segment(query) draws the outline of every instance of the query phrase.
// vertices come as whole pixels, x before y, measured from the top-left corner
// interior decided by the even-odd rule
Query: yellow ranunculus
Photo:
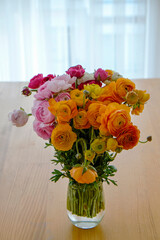
[[[107,141],[107,150],[115,151],[118,146],[118,144],[117,140],[113,138],[109,138]]]
[[[73,132],[71,126],[67,123],[63,124],[59,124],[53,129],[51,137],[51,142],[56,149],[62,151],[67,151],[71,149],[73,145],[73,144],[76,140],[77,139],[77,135]]]
[[[85,153],[85,159],[92,162],[95,156],[95,152],[94,152],[91,150],[86,150]]]
[[[150,98],[150,94],[147,94],[146,91],[140,90],[136,90],[134,91],[138,94],[139,100],[140,103],[143,104],[149,100]]]
[[[101,154],[105,152],[106,150],[106,143],[105,139],[101,138],[102,139],[95,139],[91,144],[91,146],[92,150],[98,154]]]
[[[93,99],[97,99],[100,95],[102,90],[100,86],[96,84],[92,84],[88,85],[90,84],[84,86],[85,91],[86,90],[89,92],[89,96],[93,98]]]
[[[131,91],[127,93],[126,96],[126,101],[128,104],[133,105],[137,103],[139,98],[138,99],[138,95],[135,91]]]
[[[76,102],[77,106],[82,107],[83,106],[84,96],[83,91],[77,90],[79,89],[75,89],[71,91],[70,94],[72,100]],[[86,100],[85,101],[86,103]]]

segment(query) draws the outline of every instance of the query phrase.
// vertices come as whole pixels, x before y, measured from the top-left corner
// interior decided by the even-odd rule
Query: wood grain
[[[14,128],[8,121],[8,112],[23,106],[27,112],[30,112],[33,99],[21,96],[20,92],[25,83],[0,83],[0,170],[0,240],[89,240],[156,240],[160,240],[160,144],[160,99],[159,95],[160,91],[160,79],[145,79],[136,81],[137,88],[142,89],[147,89],[151,96],[150,102],[146,105],[141,117],[133,117],[133,122],[138,126],[141,131],[141,140],[145,140],[146,136],[153,135],[153,141],[144,145],[140,144],[135,148],[129,151],[123,151],[116,159],[114,164],[118,169],[115,179],[118,181],[118,187],[110,185],[104,184],[106,204],[106,214],[100,225],[93,229],[87,230],[78,229],[71,224],[67,217],[66,210],[66,202],[67,180],[63,179],[56,183],[51,183],[49,179],[54,168],[50,161],[55,151],[51,148],[44,149],[44,141],[36,136],[32,128],[32,117],[27,125],[22,128]]]

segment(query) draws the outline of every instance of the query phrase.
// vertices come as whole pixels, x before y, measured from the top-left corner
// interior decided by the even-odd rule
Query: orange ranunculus
[[[108,105],[108,104],[113,102],[122,103],[123,101],[119,95],[117,94],[116,89],[116,84],[115,82],[111,82],[110,84],[102,88],[102,92],[99,98],[98,97],[98,101],[103,102],[103,104]]]
[[[87,112],[84,110],[80,110],[78,113],[73,119],[74,128],[79,129],[86,129],[90,128],[91,125],[90,124],[87,117]]]
[[[104,111],[105,113],[106,107],[106,106],[101,103],[97,102],[98,103],[93,103],[89,105],[88,109],[87,116],[88,119],[90,124],[96,129],[98,129],[101,123],[101,116]]]
[[[83,168],[84,167],[73,167],[70,171],[70,173],[71,177],[77,181],[78,183],[89,184],[94,182],[98,176],[96,171],[95,171],[91,169],[87,169],[87,170],[82,176]]]
[[[113,71],[111,70],[107,70],[109,69],[105,70],[108,74],[107,80],[111,81],[112,75],[113,75]]]
[[[144,104],[141,104],[135,108],[131,111],[132,114],[137,115],[138,115],[143,112],[144,108]]]
[[[126,97],[127,92],[132,91],[134,88],[135,90],[135,85],[131,80],[124,78],[119,78],[118,80],[117,78],[116,85],[116,90],[118,95],[123,99],[124,99],[125,95]]]
[[[128,150],[128,149],[132,149],[133,147],[137,145],[140,137],[140,133],[139,129],[135,126],[131,124],[126,128],[122,129],[122,130],[119,134],[117,138],[118,144],[124,147],[123,148],[123,149]]]
[[[69,120],[76,116],[78,112],[76,103],[72,100],[63,101],[57,102],[53,99],[51,99],[49,100],[49,104],[50,106],[48,108],[52,114],[56,116],[57,118],[58,123],[62,123],[69,122]]]
[[[109,133],[114,136],[117,136],[121,130],[122,128],[127,127],[130,123],[131,119],[130,114],[130,108],[125,105],[121,105],[117,103],[112,103],[107,106],[106,111],[102,114],[101,121],[100,131],[102,135],[109,135]]]
[[[73,132],[71,126],[67,123],[63,124],[58,124],[53,130],[51,136],[51,142],[56,149],[62,151],[67,151],[71,149],[73,145],[73,144],[76,140],[77,139],[77,135]]]
[[[77,106],[82,107],[83,106],[84,96],[83,91],[80,91],[79,89],[75,89],[71,91],[70,94],[71,98],[75,103],[76,101]],[[87,101],[85,98],[85,103]]]

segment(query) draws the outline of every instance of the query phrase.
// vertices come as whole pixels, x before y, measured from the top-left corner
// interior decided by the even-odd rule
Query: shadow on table
[[[107,238],[106,238],[104,230],[101,225],[98,225],[97,227],[90,229],[82,229],[78,228],[73,225],[71,225],[70,230],[68,233],[69,233],[70,237],[71,240],[75,240],[76,238],[76,240],[81,239],[81,240],[85,239],[86,240],[86,239],[103,240],[107,240]],[[68,237],[67,239],[69,239]]]

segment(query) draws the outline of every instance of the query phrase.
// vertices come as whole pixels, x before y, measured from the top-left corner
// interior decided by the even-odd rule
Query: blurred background
[[[80,64],[89,72],[93,72],[97,68],[111,69],[119,72],[124,76],[130,78],[160,78],[160,0],[0,0],[0,81],[28,81],[35,75],[39,73],[46,75],[52,73],[63,74],[70,66]]]

